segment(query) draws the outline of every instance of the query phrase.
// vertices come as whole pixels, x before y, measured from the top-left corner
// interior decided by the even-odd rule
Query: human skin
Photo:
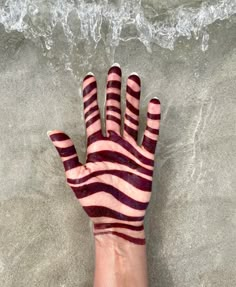
[[[126,88],[126,105],[124,117],[124,129],[121,131],[121,80],[122,76],[120,67],[116,64],[111,67],[108,72],[106,95],[106,128],[105,135],[103,135],[101,125],[101,118],[97,100],[97,86],[95,76],[90,73],[83,79],[83,94],[84,114],[87,137],[87,157],[85,165],[80,162],[73,143],[69,136],[60,130],[49,131],[48,135],[59,153],[64,166],[67,182],[72,189],[85,211],[93,222],[93,230],[95,242],[95,266],[94,287],[133,287],[148,287],[147,272],[146,249],[144,225],[144,218],[151,196],[155,149],[158,140],[160,121],[160,101],[155,97],[148,102],[147,122],[141,146],[137,144],[139,120],[139,110],[141,83],[139,76],[133,72],[128,78]]]

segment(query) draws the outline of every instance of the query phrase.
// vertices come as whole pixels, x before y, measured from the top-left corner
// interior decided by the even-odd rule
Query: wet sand
[[[154,95],[160,98],[162,106],[162,117],[159,142],[156,152],[156,164],[152,195],[145,222],[148,257],[149,287],[195,287],[204,286],[225,287],[236,286],[235,263],[236,259],[235,232],[236,219],[235,214],[235,199],[236,105],[236,25],[225,21],[219,21],[209,28],[210,37],[208,51],[201,51],[201,41],[180,39],[172,51],[153,45],[151,54],[138,40],[121,42],[116,51],[114,61],[120,63],[123,74],[123,92],[127,76],[134,71],[140,75],[142,83],[141,120],[140,141],[144,127],[147,104]],[[69,134],[74,141],[81,160],[85,162],[85,133],[82,109],[81,81],[90,68],[97,78],[99,93],[99,104],[103,109],[106,77],[109,68],[113,61],[105,56],[102,49],[96,51],[97,60],[84,67],[77,79],[61,65],[49,65],[49,59],[43,56],[42,49],[16,32],[7,34],[1,25],[0,30],[0,96],[1,100],[0,111],[0,176],[1,180],[0,201],[0,285],[4,287],[72,287],[76,286],[89,287],[93,285],[94,257],[93,239],[89,220],[66,183],[63,167],[55,149],[47,137],[47,130],[60,129]]]

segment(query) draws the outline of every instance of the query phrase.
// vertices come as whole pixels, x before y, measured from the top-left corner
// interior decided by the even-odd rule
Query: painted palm
[[[74,192],[85,211],[94,223],[94,236],[108,233],[112,236],[117,236],[137,244],[145,244],[143,225],[144,218],[151,194],[155,149],[159,133],[160,117],[160,101],[155,97],[148,103],[147,122],[141,146],[137,145],[139,118],[140,80],[137,74],[132,74],[128,77],[126,91],[126,104],[123,135],[121,135],[121,115],[120,102],[121,80],[121,68],[113,65],[108,72],[106,100],[106,136],[102,135],[100,113],[97,100],[97,86],[95,76],[87,75],[83,81],[83,93],[84,113],[87,135],[87,159],[84,165],[80,163],[72,140],[63,131],[55,130],[48,133],[62,160],[66,174],[67,182]]]

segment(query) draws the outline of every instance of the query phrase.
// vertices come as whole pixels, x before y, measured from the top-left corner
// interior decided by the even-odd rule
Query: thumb
[[[66,172],[71,170],[72,169],[79,167],[82,165],[79,161],[79,159],[74,145],[72,141],[69,136],[62,131],[58,130],[54,130],[52,131],[48,131],[47,134],[50,139],[57,150],[62,161]]]

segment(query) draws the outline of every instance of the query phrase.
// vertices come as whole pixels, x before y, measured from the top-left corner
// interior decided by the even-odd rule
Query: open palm
[[[83,79],[83,93],[84,113],[87,135],[87,158],[84,166],[80,163],[72,140],[62,131],[56,130],[47,133],[58,151],[64,165],[67,181],[86,212],[94,223],[94,235],[109,233],[123,238],[137,244],[144,244],[145,240],[138,233],[143,230],[143,221],[151,194],[155,149],[159,133],[160,117],[160,101],[155,97],[148,103],[147,123],[141,147],[137,143],[139,116],[139,108],[141,84],[137,74],[131,74],[128,78],[126,89],[126,104],[123,135],[121,135],[121,109],[120,105],[121,83],[121,70],[119,66],[113,64],[108,73],[106,96],[106,136],[102,134],[100,113],[97,100],[97,86],[95,76],[90,74]]]

